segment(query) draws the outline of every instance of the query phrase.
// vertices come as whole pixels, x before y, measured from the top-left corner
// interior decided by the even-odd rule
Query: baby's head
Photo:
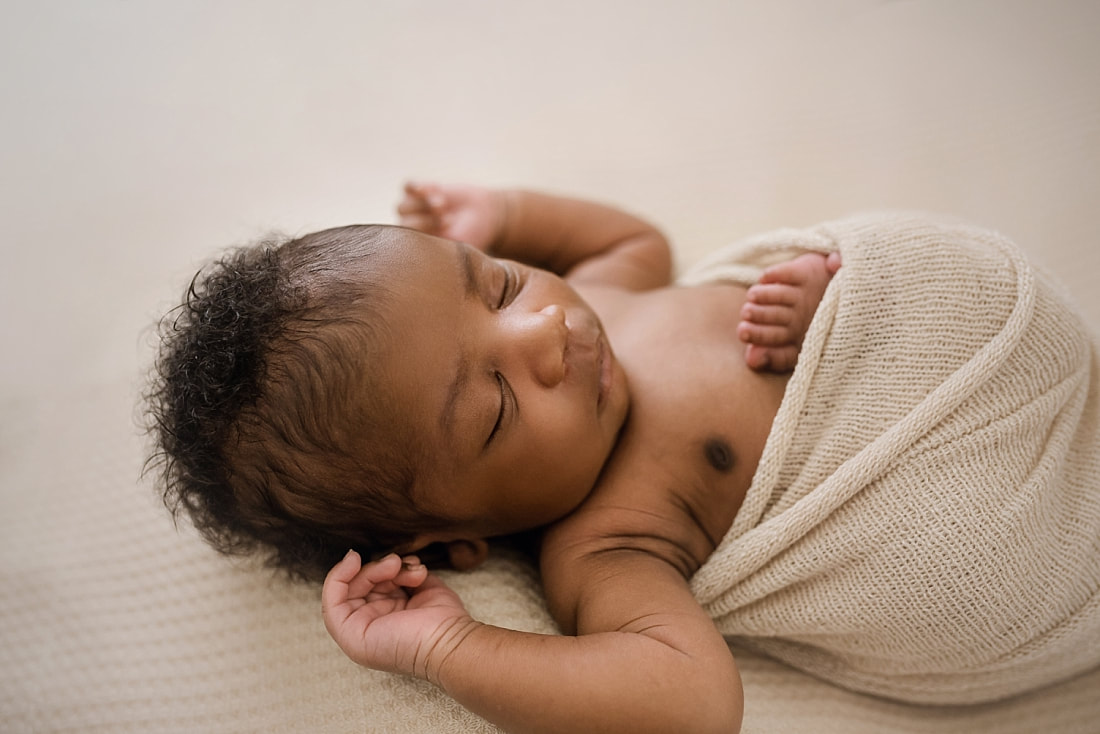
[[[347,548],[394,545],[406,542],[430,519],[409,500],[416,446],[398,441],[397,427],[386,422],[389,405],[383,382],[372,379],[371,346],[379,341],[385,325],[372,312],[386,286],[374,276],[374,259],[386,229],[364,226],[327,230],[287,242],[267,242],[228,253],[198,273],[186,293],[185,302],[161,323],[161,349],[149,398],[166,501],[173,512],[185,511],[209,543],[225,553],[267,551],[273,564],[303,576],[315,576]]]
[[[210,543],[225,553],[263,551],[274,565],[304,577],[318,578],[352,546],[365,555],[392,550],[411,552],[432,543],[481,551],[483,539],[540,527],[569,513],[586,497],[613,447],[629,405],[625,381],[593,312],[567,284],[547,272],[488,257],[465,246],[393,226],[351,226],[314,233],[291,241],[268,242],[229,253],[202,270],[192,282],[183,305],[162,322],[162,346],[149,399],[166,502],[174,512],[184,511]]]

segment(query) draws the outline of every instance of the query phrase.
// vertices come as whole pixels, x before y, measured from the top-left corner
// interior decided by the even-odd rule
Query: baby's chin
[[[629,421],[632,404],[632,397],[629,382],[625,372],[617,361],[618,376],[613,382],[611,391],[608,395],[607,406],[606,410],[610,413],[610,425],[613,430],[613,438],[604,462],[604,467],[614,454],[618,447]]]

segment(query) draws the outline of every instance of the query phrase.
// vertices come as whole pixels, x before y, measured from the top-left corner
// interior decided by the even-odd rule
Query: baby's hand
[[[342,650],[355,662],[374,669],[431,678],[446,655],[477,623],[470,618],[456,594],[423,566],[415,556],[400,557],[394,554],[363,566],[357,552],[351,551],[328,574],[322,590],[322,614],[327,630]]]
[[[435,183],[410,183],[405,184],[404,197],[397,207],[400,224],[429,234],[466,243],[486,252],[498,239],[505,224],[506,208],[507,204],[503,192],[467,185],[447,185]]]

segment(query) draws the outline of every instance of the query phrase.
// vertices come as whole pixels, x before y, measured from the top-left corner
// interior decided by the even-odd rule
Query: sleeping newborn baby
[[[1006,696],[1069,676],[1099,662],[1084,642],[1097,639],[1098,437],[1094,350],[1079,322],[1011,246],[989,232],[912,217],[866,217],[757,238],[720,253],[673,286],[667,242],[651,224],[608,206],[535,193],[428,184],[408,186],[399,210],[405,227],[344,227],[237,251],[200,273],[167,333],[153,396],[168,500],[224,551],[261,550],[278,566],[309,577],[332,565],[323,590],[324,622],[345,653],[366,666],[427,677],[468,708],[510,730],[730,730],[738,725],[743,704],[737,670],[723,634],[847,687],[911,701],[962,703]],[[455,568],[472,568],[488,554],[487,540],[533,531],[550,610],[567,636],[532,635],[478,623],[417,555],[436,548]],[[1035,602],[1052,562],[1067,572]]]

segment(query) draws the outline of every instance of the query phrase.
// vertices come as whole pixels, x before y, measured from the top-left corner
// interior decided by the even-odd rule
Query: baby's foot
[[[835,252],[830,254],[808,253],[766,269],[759,282],[748,289],[738,328],[738,337],[747,344],[745,359],[750,369],[780,372],[790,371],[795,367],[803,339],[829,282],[841,265],[840,254]]]

